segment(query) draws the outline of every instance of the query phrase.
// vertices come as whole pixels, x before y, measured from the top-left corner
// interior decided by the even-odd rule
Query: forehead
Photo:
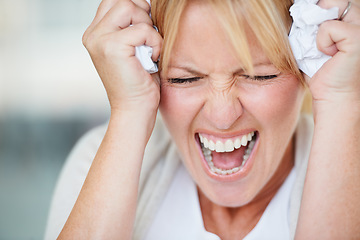
[[[183,13],[179,26],[178,34],[172,52],[170,60],[170,68],[173,66],[191,64],[204,71],[218,71],[226,69],[230,71],[234,68],[235,69],[241,68],[241,63],[236,56],[233,45],[231,43],[230,38],[224,29],[224,27],[217,16],[211,5],[202,1],[190,1]],[[245,31],[254,65],[270,62],[263,52],[253,32],[245,24]]]

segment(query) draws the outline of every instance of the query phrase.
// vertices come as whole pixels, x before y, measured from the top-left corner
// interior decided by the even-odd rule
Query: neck
[[[228,207],[219,205],[214,203],[198,188],[199,199],[204,225],[206,230],[217,235],[223,240],[230,239],[242,239],[254,228],[260,219],[271,200],[277,192],[287,177],[294,165],[294,152],[293,141],[291,141],[278,168],[270,180],[253,200],[247,204],[239,207]]]

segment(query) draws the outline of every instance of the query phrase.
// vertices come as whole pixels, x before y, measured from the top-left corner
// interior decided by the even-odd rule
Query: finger
[[[320,25],[318,32],[317,39],[317,46],[319,50],[328,55],[333,56],[339,51],[354,54],[359,54],[360,42],[359,43],[360,35],[360,26],[358,25],[337,21],[327,21]]]
[[[132,55],[135,56],[135,49],[134,47],[144,45],[148,46],[153,48],[153,53],[152,58],[154,59],[158,59],[161,50],[162,44],[163,41],[161,36],[153,27],[148,25],[148,24],[141,23],[133,26],[129,28],[123,30],[122,32],[128,36],[128,37],[121,38],[121,43],[133,46],[133,52],[134,51]]]
[[[351,23],[360,24],[360,0],[352,0],[351,2],[351,6],[348,12],[342,21]],[[318,3],[319,6],[323,8],[328,9],[334,7],[338,7],[339,9],[338,17],[340,17],[347,7],[349,1],[345,0],[320,0]]]
[[[143,9],[139,7],[131,1],[120,1],[114,5],[97,25],[93,31],[99,31],[100,34],[104,34],[118,30],[119,28],[122,29],[129,27],[130,25],[134,25],[140,23],[145,23],[151,26],[153,24],[147,12]]]
[[[100,4],[98,8],[95,16],[92,22],[89,26],[87,31],[91,31],[105,15],[116,3],[119,0],[103,0]]]
[[[125,58],[135,56],[135,47],[143,45],[149,46],[153,48],[153,52],[152,59],[158,59],[161,49],[163,40],[160,34],[153,28],[149,25],[144,23],[140,23],[125,29],[121,31],[113,32],[107,35],[108,40],[110,41],[111,46],[103,46],[109,49],[117,49],[117,51],[121,51],[123,57]]]
[[[347,89],[351,88],[352,84],[346,85],[354,79],[358,79],[360,62],[360,40],[360,25],[337,21],[329,21],[321,24],[317,37],[317,42],[319,50],[329,55],[333,56],[331,60],[327,61],[318,72],[314,75],[315,79],[318,73],[327,79],[346,79],[341,87],[343,89]],[[334,44],[338,50],[335,54],[329,50],[334,47]],[[341,81],[335,81],[338,87]]]
[[[145,0],[132,0],[137,6],[143,9],[149,14],[150,12],[150,7],[149,3]]]
[[[94,29],[97,25],[114,7],[115,6],[119,6],[125,5],[124,8],[126,8],[126,1],[128,5],[128,6],[135,7],[134,4],[145,11],[147,16],[150,12],[150,5],[145,1],[147,0],[131,0],[133,1],[127,0],[103,0],[100,4],[94,19],[90,25],[89,26],[84,35],[87,35],[87,33],[93,31]],[[126,9],[124,9],[124,12],[126,12]]]

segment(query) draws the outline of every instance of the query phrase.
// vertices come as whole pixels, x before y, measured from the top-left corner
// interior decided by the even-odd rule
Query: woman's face
[[[234,51],[217,19],[215,19],[210,6],[199,3],[191,3],[185,10],[171,58],[168,75],[162,76],[160,109],[164,120],[179,150],[184,164],[202,192],[213,202],[225,206],[238,207],[246,204],[276,188],[288,173],[293,165],[292,138],[300,110],[304,90],[300,83],[292,74],[282,73],[272,65],[263,52],[251,32],[247,30],[256,78],[249,77],[242,70],[243,66],[234,55]]]

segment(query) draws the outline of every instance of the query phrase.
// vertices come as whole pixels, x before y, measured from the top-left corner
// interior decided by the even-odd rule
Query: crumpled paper
[[[144,69],[151,74],[152,73],[156,73],[158,70],[157,64],[153,62],[151,58],[152,56],[153,51],[152,47],[147,46],[145,45],[141,45],[143,46],[139,46],[135,47],[135,55],[139,60]]]
[[[154,50],[150,47],[145,45],[141,45],[143,46],[139,46],[135,47],[135,55],[139,60],[144,69],[151,74],[151,73],[155,73],[158,72],[158,68],[156,63],[153,62],[151,58],[153,51]],[[146,0],[149,4],[150,6],[150,0]]]
[[[330,59],[331,57],[319,51],[316,44],[316,36],[318,31],[319,25],[325,21],[330,20],[337,19],[339,9],[336,7],[329,9],[324,9],[316,5],[319,0],[296,0],[290,9],[290,14],[294,20],[289,35],[289,39],[292,50],[299,67],[304,73],[310,77],[312,77],[326,61]]]

